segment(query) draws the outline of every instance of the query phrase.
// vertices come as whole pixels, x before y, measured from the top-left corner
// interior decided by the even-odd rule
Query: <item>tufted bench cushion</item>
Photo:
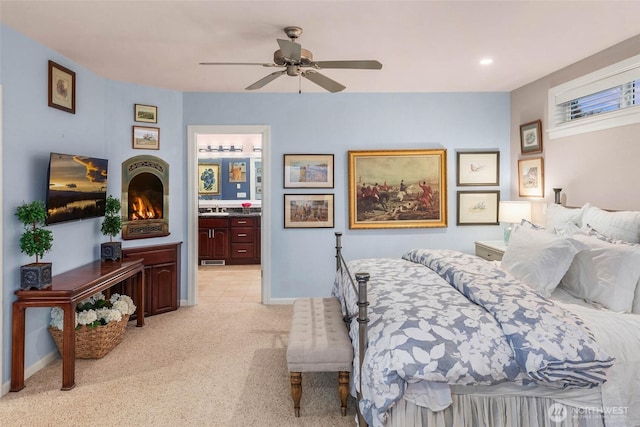
[[[294,302],[292,320],[287,349],[287,361],[288,369],[291,374],[291,390],[294,403],[295,415],[299,416],[299,406],[301,394],[301,372],[339,372],[339,392],[342,404],[342,414],[346,415],[346,403],[348,391],[349,373],[352,369],[353,357],[353,350],[346,326],[342,318],[340,303],[334,296],[330,298],[308,298],[298,299]]]
[[[336,298],[307,298],[295,300],[293,307],[293,313],[287,351],[287,364],[290,372],[314,372],[351,371],[353,359],[353,350],[347,329],[342,318],[340,304]]]

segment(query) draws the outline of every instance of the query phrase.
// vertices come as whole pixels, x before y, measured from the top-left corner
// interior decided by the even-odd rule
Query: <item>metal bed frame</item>
[[[336,244],[336,269],[339,273],[343,270],[347,273],[352,287],[358,296],[358,314],[356,319],[359,326],[358,339],[359,337],[359,352],[358,356],[359,378],[360,383],[357,389],[357,399],[359,403],[361,398],[362,366],[365,354],[368,344],[367,336],[369,319],[368,315],[367,286],[370,276],[368,272],[357,272],[352,276],[342,255],[341,232],[335,232]],[[358,403],[357,407],[358,425],[361,427],[366,427],[367,424],[362,415]],[[345,323],[348,329],[353,316],[350,316],[348,312],[344,318]],[[357,287],[353,278],[354,276],[357,282]]]

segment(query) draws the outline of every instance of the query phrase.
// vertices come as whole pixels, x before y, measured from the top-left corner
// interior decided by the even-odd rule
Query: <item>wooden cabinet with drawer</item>
[[[259,217],[232,217],[230,221],[230,249],[229,264],[250,264],[259,263],[259,256],[256,252],[256,238],[257,232],[256,223],[259,223]]]

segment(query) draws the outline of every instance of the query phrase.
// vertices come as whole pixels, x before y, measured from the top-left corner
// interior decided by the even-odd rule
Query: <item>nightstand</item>
[[[499,241],[475,241],[475,255],[480,257],[489,261],[500,261],[502,258],[506,249],[506,244],[501,240]]]

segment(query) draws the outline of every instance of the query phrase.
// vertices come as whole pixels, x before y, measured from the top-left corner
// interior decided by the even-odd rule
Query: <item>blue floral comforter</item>
[[[369,314],[368,347],[363,361],[360,409],[370,426],[384,425],[387,410],[401,398],[408,383],[427,381],[464,385],[491,385],[510,380],[521,385],[538,384],[559,388],[594,387],[606,381],[606,369],[613,364],[613,359],[597,346],[579,319],[533,291],[527,286],[490,263],[475,256],[453,251],[417,249],[408,252],[400,259],[384,258],[355,260],[348,263],[351,273],[368,272],[371,277],[368,288]],[[359,384],[357,337],[357,296],[346,273],[336,276],[333,293],[341,302],[345,315],[352,316],[350,335],[356,351],[354,361],[354,385]]]

